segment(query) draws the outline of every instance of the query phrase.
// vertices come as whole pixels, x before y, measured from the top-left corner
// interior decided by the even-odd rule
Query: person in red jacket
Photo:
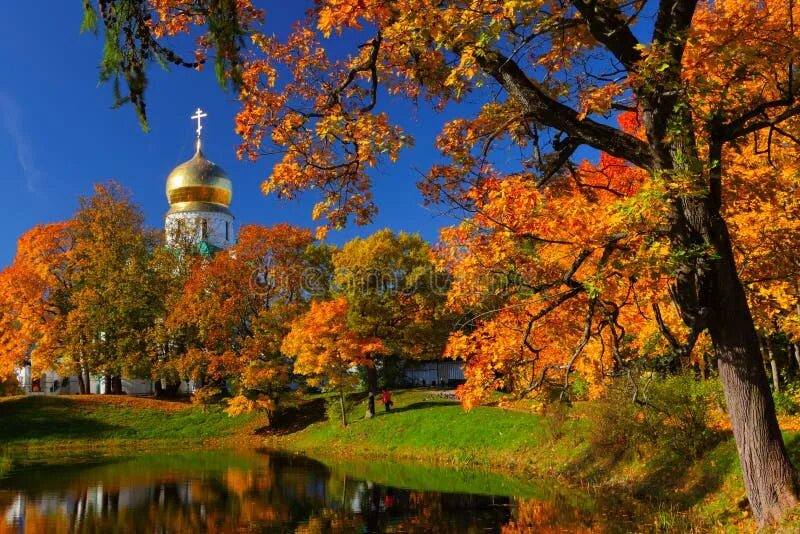
[[[386,413],[387,412],[388,412],[392,406],[393,404],[392,397],[391,399],[391,394],[387,389],[383,389],[382,394],[382,401],[384,405]]]

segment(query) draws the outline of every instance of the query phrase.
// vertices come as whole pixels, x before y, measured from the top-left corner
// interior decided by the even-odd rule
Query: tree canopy
[[[782,251],[784,230],[793,231],[793,203],[783,192],[794,190],[799,108],[795,64],[799,49],[792,1],[475,0],[460,2],[432,0],[319,0],[284,40],[259,26],[249,1],[196,3],[210,14],[221,8],[238,29],[249,29],[249,49],[221,67],[236,84],[242,107],[236,119],[241,156],[256,160],[268,150],[283,154],[261,189],[288,199],[310,190],[320,195],[313,213],[321,222],[319,235],[349,222],[368,223],[378,209],[370,193],[372,167],[398,159],[413,137],[398,126],[380,100],[389,93],[440,110],[468,98],[479,105],[476,113],[447,122],[438,141],[443,161],[428,171],[419,186],[429,202],[454,208],[465,220],[458,228],[446,230],[440,258],[455,276],[452,306],[477,306],[468,346],[457,336],[450,347],[471,353],[468,398],[480,400],[483,391],[504,383],[524,393],[558,370],[566,387],[574,370],[598,377],[625,371],[626,362],[638,354],[666,354],[668,361],[686,360],[708,345],[722,381],[752,510],[761,524],[774,522],[797,503],[796,472],[786,454],[759,349],[759,331],[783,324],[793,333],[789,311],[798,303],[790,254],[764,266],[764,250]],[[189,12],[185,1],[110,2],[111,7],[131,3],[157,19],[142,26],[146,38],[189,31],[192,24],[206,27],[197,47],[201,59],[205,44],[226,34],[203,11]],[[334,40],[353,47],[345,58],[331,53]],[[488,296],[482,283],[467,272],[492,275]],[[136,54],[140,45],[129,41],[115,47]],[[589,148],[602,154],[583,163]],[[117,19],[102,12],[106,27]],[[113,30],[105,39],[120,42]]]

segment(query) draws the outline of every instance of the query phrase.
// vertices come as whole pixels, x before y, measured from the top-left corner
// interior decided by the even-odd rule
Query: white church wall
[[[168,243],[173,245],[177,237],[183,234],[187,236],[191,235],[197,241],[204,240],[219,248],[227,248],[233,245],[236,241],[233,216],[225,213],[193,211],[167,214],[165,222],[165,229]],[[203,219],[206,223],[207,235],[203,238]]]

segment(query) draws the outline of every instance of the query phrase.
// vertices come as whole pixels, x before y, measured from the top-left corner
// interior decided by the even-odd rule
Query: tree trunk
[[[79,371],[77,375],[79,387],[79,392],[81,395],[85,395],[87,391],[87,386],[84,381],[82,370],[79,369]]]
[[[791,344],[790,346],[790,350],[794,349],[793,350],[794,356],[798,366],[798,372],[800,375],[800,345],[796,344]]]
[[[91,394],[91,387],[90,372],[88,366],[84,366],[82,370],[86,386],[86,395]]]
[[[120,376],[111,376],[111,384],[112,394],[119,395],[123,394],[122,385],[122,380]]]
[[[347,422],[345,406],[344,393],[340,391],[339,399],[340,403],[341,413],[343,426],[347,427]]]
[[[368,402],[367,417],[371,418],[375,416],[375,398],[378,392],[378,378],[376,365],[373,362],[373,365],[367,367]]]
[[[154,393],[157,398],[163,397],[164,395],[164,388],[163,388],[161,379],[157,379],[154,383]]]
[[[169,398],[173,398],[177,397],[180,391],[181,381],[172,383],[161,380],[160,381],[162,389],[162,396]]]
[[[768,358],[770,363],[770,367],[773,384],[773,388],[775,392],[780,392],[780,380],[778,367],[773,348],[772,341],[768,335],[766,338],[766,345]]]
[[[111,377],[109,374],[105,374],[104,377],[104,391],[106,395],[110,395],[112,393],[111,388],[112,390],[111,381]]]
[[[709,309],[708,328],[718,359],[718,367],[742,469],[746,490],[753,514],[761,526],[777,522],[798,503],[795,469],[788,457],[776,416],[775,408],[759,349],[759,342],[743,288],[735,268],[730,240],[726,225],[720,216],[711,217],[710,239],[719,257],[709,264],[710,287],[707,302]]]

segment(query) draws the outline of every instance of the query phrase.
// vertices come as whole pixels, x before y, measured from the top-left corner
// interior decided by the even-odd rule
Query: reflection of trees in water
[[[170,469],[161,458],[161,469],[137,469],[136,465],[112,465],[59,480],[52,476],[45,485],[40,477],[28,490],[18,478],[16,492],[0,491],[0,532],[18,532],[22,526],[28,532],[166,531],[171,532],[291,531],[302,532],[443,532],[498,531],[505,524],[509,533],[552,528],[578,530],[593,523],[591,517],[568,502],[522,503],[516,508],[511,498],[417,491],[393,488],[346,476],[312,460],[294,457],[265,456],[251,462],[233,462],[212,468]],[[136,472],[129,483],[119,473]]]
[[[636,524],[630,510],[623,506],[612,497],[606,502],[599,502],[603,509],[586,508],[562,495],[557,495],[553,499],[542,501],[531,499],[518,499],[514,508],[512,518],[503,526],[502,534],[518,534],[534,532],[545,534],[569,532],[580,533],[592,533],[615,532],[626,524],[631,530],[635,530]]]
[[[296,529],[296,533],[341,532],[356,530],[363,532],[428,532],[451,533],[496,531],[510,519],[511,498],[415,491],[382,486],[368,481],[349,479],[345,477],[341,486],[342,497],[338,503],[347,505],[336,507],[333,503],[327,508],[315,512],[307,523]]]

